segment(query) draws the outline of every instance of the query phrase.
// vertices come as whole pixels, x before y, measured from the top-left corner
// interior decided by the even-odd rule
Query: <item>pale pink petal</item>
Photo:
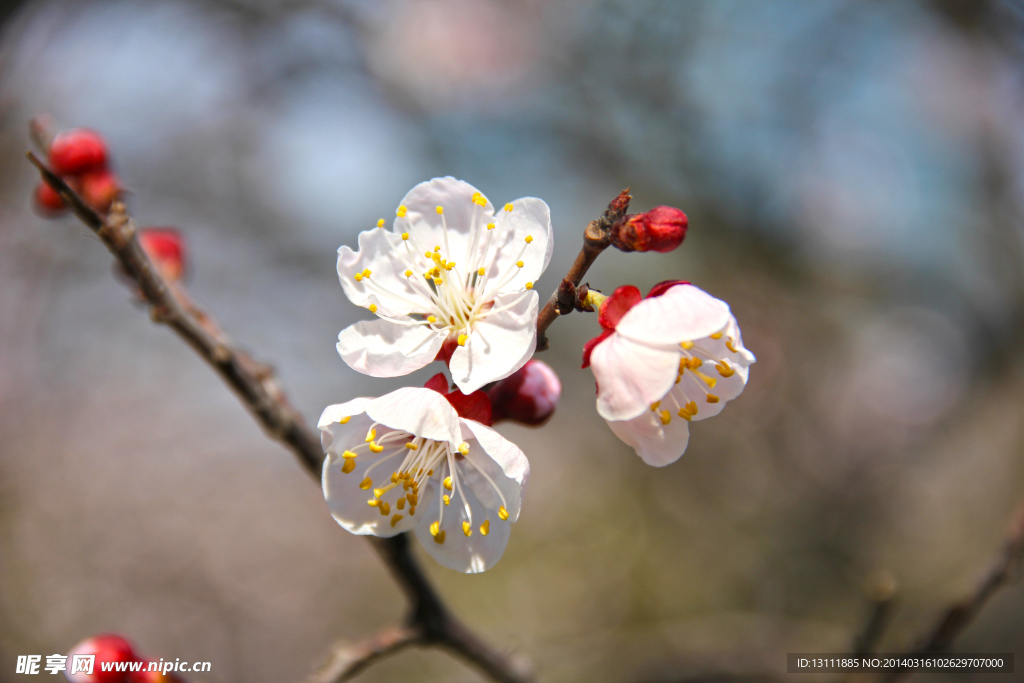
[[[433,499],[433,504],[417,506],[417,517],[423,514],[415,529],[415,533],[426,551],[440,564],[450,569],[466,573],[480,573],[494,566],[502,557],[510,536],[510,521],[502,521],[497,514],[482,507],[473,490],[463,487],[465,501],[454,492],[450,506],[441,506],[434,495],[438,482],[432,481],[422,493]],[[443,507],[443,516],[439,528],[445,532],[444,543],[437,543],[430,531],[431,524],[438,519],[440,507]],[[481,534],[480,526],[488,520],[488,535]],[[469,522],[471,534],[468,538],[463,529],[463,522]],[[467,513],[464,502],[468,504],[471,515]]]
[[[651,404],[661,399],[674,384],[677,374],[681,352],[676,350],[652,347],[627,339],[616,332],[594,348],[591,357],[591,366],[598,385],[597,411],[607,420],[630,420],[648,410]]]
[[[671,288],[663,295],[642,300],[625,314],[616,327],[616,332],[633,340],[654,345],[673,345],[706,337],[723,329],[731,318],[728,305],[691,285],[678,285]]]
[[[366,414],[374,421],[394,429],[408,432],[417,436],[438,441],[446,441],[456,447],[461,444],[460,418],[449,402],[439,393],[430,389],[415,387],[405,387],[373,400],[366,406]]]
[[[646,413],[627,421],[609,421],[608,425],[621,440],[633,448],[645,463],[657,467],[663,467],[676,461],[684,452],[688,443],[688,422],[684,419],[673,415],[669,424],[663,425],[659,417],[649,409]]]
[[[500,208],[494,220],[495,228],[490,236],[484,235],[480,241],[478,262],[486,268],[488,280],[484,287],[492,296],[497,293],[522,291],[527,282],[536,282],[549,264],[553,248],[552,230],[549,209],[545,202],[537,198],[527,197],[510,202],[514,209],[510,212]],[[505,277],[510,271],[516,274],[506,282]],[[499,290],[494,291],[494,286],[504,281]],[[524,262],[521,269],[516,263],[520,261]],[[532,238],[529,244],[525,241],[527,237]]]
[[[348,327],[339,334],[337,349],[343,360],[356,371],[375,377],[394,377],[404,375],[423,367],[434,360],[447,334],[443,331],[437,331],[426,325],[405,325],[379,319],[370,321],[362,321]]]
[[[464,346],[457,348],[452,357],[449,366],[455,383],[463,393],[469,394],[490,382],[505,378],[523,366],[533,354],[536,346],[536,321],[538,313],[538,294],[534,291],[501,295],[494,300],[494,309],[502,308],[522,297],[520,301],[506,310],[488,315],[474,324]]]
[[[401,205],[406,207],[407,213],[404,218],[396,218],[392,228],[396,236],[408,231],[416,246],[428,252],[439,246],[441,257],[448,261],[454,261],[464,275],[469,265],[469,252],[475,230],[484,230],[484,224],[492,221],[494,209],[489,202],[482,208],[473,202],[473,194],[479,192],[472,185],[452,177],[442,177],[421,183],[415,187],[403,198]],[[444,219],[435,211],[439,205],[444,209]],[[447,231],[442,225],[447,224]]]
[[[527,458],[519,448],[492,429],[475,421],[462,419],[463,433],[471,447],[465,459],[471,464],[462,468],[464,475],[462,485],[472,489],[483,506],[496,513],[500,505],[504,505],[509,515],[508,522],[515,522],[518,518],[524,489],[529,476],[530,467]],[[498,496],[490,482],[494,482],[502,496]]]
[[[347,246],[340,247],[338,251],[337,269],[342,287],[347,297],[357,306],[368,308],[371,303],[376,305],[381,314],[394,317],[430,310],[430,303],[421,291],[416,290],[404,273],[411,266],[412,260],[400,237],[394,235],[380,228],[360,233],[358,240],[359,250],[355,253]],[[355,279],[355,274],[370,270],[370,278]]]
[[[697,412],[692,419],[697,421],[713,417],[720,413],[727,402],[737,397],[743,390],[747,381],[749,369],[725,361],[734,374],[725,378],[711,363],[706,363],[699,369],[703,374],[715,382],[714,387],[709,387],[706,381],[699,378],[689,371],[685,372],[683,378],[672,388],[671,395],[680,406],[690,400],[697,406]],[[718,401],[712,403],[707,400],[709,395],[716,397]]]

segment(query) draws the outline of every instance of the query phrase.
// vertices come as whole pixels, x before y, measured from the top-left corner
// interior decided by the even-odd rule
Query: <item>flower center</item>
[[[342,473],[348,474],[355,469],[357,459],[366,451],[379,457],[366,470],[358,488],[372,491],[373,497],[366,502],[369,506],[377,508],[382,516],[391,516],[390,523],[394,528],[406,515],[415,516],[419,502],[421,488],[430,481],[437,481],[440,494],[436,521],[431,524],[430,531],[436,543],[445,543],[445,531],[440,529],[445,507],[450,505],[453,500],[461,500],[468,519],[461,524],[464,535],[468,537],[473,534],[473,517],[471,508],[463,492],[461,480],[465,477],[464,468],[473,467],[495,491],[502,503],[498,510],[498,516],[503,521],[508,519],[505,498],[493,480],[469,458],[470,444],[465,442],[455,449],[450,442],[431,440],[401,431],[390,431],[377,440],[377,422],[369,430],[364,442],[343,453]],[[372,473],[385,463],[398,460],[399,455],[405,455],[383,485],[375,488]],[[478,528],[480,533],[485,536],[490,532],[490,520],[485,518]]]
[[[404,268],[403,273],[418,296],[414,299],[389,290],[373,281],[369,268],[353,275],[356,282],[363,282],[378,295],[405,305],[421,319],[394,319],[377,312],[376,304],[369,305],[370,311],[391,322],[408,325],[426,325],[436,330],[444,330],[462,346],[467,342],[475,323],[491,315],[511,308],[520,302],[534,286],[532,282],[525,283],[516,299],[498,306],[494,305],[495,296],[502,294],[524,264],[523,257],[534,238],[527,235],[517,257],[503,265],[497,258],[502,240],[494,223],[484,223],[487,200],[478,192],[471,197],[474,205],[469,232],[472,237],[467,264],[459,264],[450,259],[449,230],[443,207],[435,207],[443,228],[443,244],[425,245],[417,241],[405,206],[400,206],[397,212],[399,221],[403,221],[405,230],[401,234],[403,244],[392,255]],[[506,204],[504,210],[511,213],[514,205]],[[379,227],[383,226],[383,219],[377,222]]]
[[[709,404],[716,404],[722,399],[711,392],[716,386],[718,379],[706,373],[712,366],[720,377],[725,378],[733,376],[737,370],[724,359],[720,358],[696,342],[684,341],[679,344],[681,352],[681,357],[674,390],[669,392],[662,400],[651,404],[650,408],[660,420],[663,425],[668,425],[671,421],[673,413],[689,422],[699,412],[698,403],[690,395],[696,393],[692,387],[696,387],[701,393],[696,397]],[[726,348],[736,353],[735,340],[730,336],[726,342]],[[710,335],[710,339],[719,340],[725,336],[725,327],[723,330]],[[689,377],[693,380],[681,385],[685,377]]]

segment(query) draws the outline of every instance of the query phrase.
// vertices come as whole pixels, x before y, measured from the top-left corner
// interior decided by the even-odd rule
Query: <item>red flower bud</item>
[[[542,361],[531,359],[520,369],[495,385],[488,391],[495,421],[508,420],[531,426],[540,426],[548,420],[556,409],[561,393],[561,383],[555,371]]]
[[[478,390],[470,394],[464,394],[456,388],[449,391],[448,381],[442,373],[437,373],[426,382],[424,387],[440,393],[456,411],[460,417],[476,421],[488,426],[493,425],[491,400],[483,390]]]
[[[627,215],[621,220],[614,224],[611,230],[611,242],[617,248],[623,251],[647,251],[668,252],[673,250],[683,242],[688,228],[688,220],[684,212],[676,208],[665,206],[658,206],[645,213]]]
[[[107,160],[107,148],[103,139],[97,132],[87,129],[79,128],[60,133],[54,139],[49,152],[49,164],[54,173],[58,175],[77,175],[93,171],[104,170]]]
[[[60,196],[53,188],[43,181],[37,186],[34,196],[35,204],[40,213],[45,216],[52,217],[63,213],[67,208]]]
[[[159,270],[164,279],[171,282],[181,280],[186,270],[187,260],[187,254],[184,236],[178,229],[171,227],[149,227],[140,229],[138,236],[140,244],[149,257]]]
[[[100,170],[84,174],[81,179],[82,184],[81,193],[83,200],[90,206],[98,212],[103,213],[107,212],[112,202],[117,198],[121,191],[121,186],[116,176],[108,170]]]
[[[139,660],[129,642],[119,635],[108,634],[89,638],[76,645],[68,654],[66,676],[71,683],[126,683],[129,673],[121,671],[103,671],[102,662],[133,662]],[[96,655],[91,675],[81,672],[71,673],[74,661],[74,655]]]

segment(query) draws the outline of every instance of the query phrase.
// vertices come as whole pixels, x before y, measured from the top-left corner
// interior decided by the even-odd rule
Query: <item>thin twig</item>
[[[270,366],[258,363],[234,345],[210,316],[193,304],[182,287],[163,278],[137,240],[133,223],[120,202],[116,202],[108,215],[104,216],[92,209],[59,177],[52,172],[30,151],[26,156],[36,166],[45,182],[55,190],[78,218],[98,236],[111,252],[126,275],[137,285],[140,295],[149,306],[153,320],[168,325],[206,361],[236,393],[268,435],[284,443],[311,476],[320,481],[323,456],[319,437],[288,402]],[[503,683],[523,683],[532,679],[512,662],[486,645],[450,613],[430,584],[411,552],[406,533],[387,539],[370,537],[371,542],[410,600],[411,610],[404,629],[418,633],[424,643],[441,645],[479,668],[492,678]]]
[[[896,579],[888,572],[881,571],[874,574],[865,588],[866,596],[871,607],[869,616],[853,642],[853,653],[858,656],[866,656],[874,653],[875,649],[882,638],[889,623],[895,602],[896,588]]]
[[[422,642],[418,630],[403,626],[386,628],[372,637],[358,643],[340,642],[333,647],[329,660],[308,679],[307,683],[342,683],[351,679],[377,660],[411,645]]]
[[[539,314],[537,325],[537,352],[548,349],[548,341],[545,334],[547,329],[559,315],[566,315],[574,310],[576,298],[575,290],[590,267],[597,258],[610,245],[610,232],[612,225],[626,213],[631,198],[628,188],[611,201],[602,216],[588,224],[584,233],[584,245],[570,269]]]
[[[923,638],[918,639],[918,645],[909,653],[908,657],[919,657],[943,652],[949,649],[953,642],[969,625],[998,590],[1019,579],[1024,561],[1024,504],[1018,510],[1013,527],[1004,544],[1002,552],[973,591],[967,598],[948,607]],[[914,673],[912,669],[896,669],[883,676],[884,683],[894,683]]]

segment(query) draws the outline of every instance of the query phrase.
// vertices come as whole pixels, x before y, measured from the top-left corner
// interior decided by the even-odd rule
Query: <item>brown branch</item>
[[[1024,556],[1024,504],[1018,510],[1014,525],[1004,544],[1002,552],[970,595],[947,608],[925,636],[919,639],[918,644],[907,656],[917,657],[940,653],[948,650],[954,641],[970,624],[997,591],[1020,578]],[[889,683],[901,680],[914,672],[910,669],[896,669],[884,676],[882,680]]]
[[[372,637],[358,643],[340,642],[333,647],[329,660],[308,679],[307,683],[342,683],[351,679],[374,662],[407,646],[421,642],[419,633],[414,629],[404,626],[385,629]]]
[[[182,286],[165,281],[136,238],[134,224],[121,203],[116,201],[108,215],[104,216],[92,209],[68,185],[30,151],[27,156],[39,171],[44,181],[56,191],[79,219],[96,234],[113,254],[124,273],[135,283],[142,299],[149,305],[152,319],[169,326],[205,360],[237,395],[268,435],[286,445],[315,480],[320,481],[323,455],[318,434],[309,428],[301,416],[288,402],[270,366],[259,363],[235,346],[210,316],[192,303]],[[523,683],[532,679],[501,654],[492,650],[452,615],[434,590],[410,550],[406,533],[390,538],[370,538],[372,544],[410,600],[410,614],[402,631],[414,633],[422,643],[442,646],[475,665],[492,678],[503,683]],[[373,659],[396,650],[397,646],[377,654]]]
[[[626,213],[631,198],[628,188],[611,201],[602,216],[588,224],[585,230],[583,247],[566,275],[539,314],[537,324],[537,352],[548,349],[548,341],[545,334],[547,329],[559,315],[566,315],[574,310],[576,300],[575,291],[585,274],[597,258],[610,245],[610,232],[612,225]]]

